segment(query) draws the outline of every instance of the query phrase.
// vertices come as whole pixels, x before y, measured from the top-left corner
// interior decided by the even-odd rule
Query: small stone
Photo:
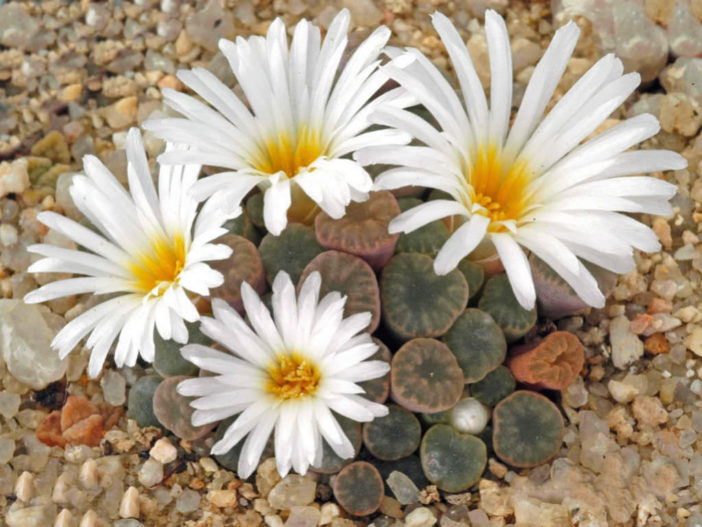
[[[4,519],[8,527],[47,527],[53,524],[56,513],[54,504],[49,505],[34,505],[19,509],[9,509]]]
[[[304,476],[290,474],[283,479],[272,488],[268,496],[269,505],[278,510],[288,510],[295,506],[301,506],[308,505],[314,501],[316,488],[316,482]]]
[[[0,413],[4,418],[8,420],[15,416],[18,412],[21,400],[19,394],[2,391],[0,394]]]
[[[641,396],[636,396],[632,404],[632,413],[637,420],[640,426],[647,427],[655,427],[668,421],[668,415],[659,398],[639,395]]]
[[[62,434],[60,423],[61,411],[53,411],[45,417],[36,430],[36,436],[43,444],[50,446],[59,446],[63,447],[66,445],[66,441]]]
[[[153,50],[147,50],[145,57],[144,66],[147,71],[157,71],[171,74],[175,72],[175,66],[172,60]]]
[[[186,30],[181,30],[175,43],[175,48],[177,55],[181,56],[186,55],[193,49],[193,44]]]
[[[73,515],[69,509],[62,509],[57,516],[55,521],[52,527],[74,527]]]
[[[691,351],[696,355],[702,357],[702,326],[693,325],[691,333],[685,338],[684,343],[687,349]]]
[[[565,505],[549,503],[540,501],[534,498],[530,498],[522,495],[514,498],[514,514],[517,525],[537,525],[541,527],[557,527],[571,525],[569,509]]]
[[[97,490],[99,487],[99,475],[96,460],[91,458],[86,460],[81,466],[78,478],[79,482],[84,489],[91,491]]]
[[[610,379],[607,385],[609,391],[615,401],[624,404],[631,402],[639,392],[635,387],[613,379]]]
[[[139,493],[136,487],[130,486],[123,495],[119,507],[119,515],[123,518],[133,518],[138,517],[140,512]]]
[[[209,491],[208,495],[208,499],[212,505],[222,508],[227,507],[232,507],[236,506],[238,502],[237,498],[237,494],[236,490],[228,490],[222,489],[220,490],[213,490]]]
[[[661,101],[660,118],[661,128],[665,131],[670,133],[675,132],[686,137],[693,137],[702,124],[702,109],[697,101],[684,93],[677,93],[673,92],[666,95]]]
[[[119,100],[113,104],[108,106],[104,110],[104,116],[110,126],[115,129],[119,129],[124,128],[136,122],[138,103],[137,96],[130,96]]]
[[[96,512],[90,508],[82,517],[78,527],[99,527],[99,519]]]
[[[156,442],[149,452],[151,457],[163,464],[169,463],[175,460],[177,456],[177,448],[166,438],[162,438],[156,441]]]
[[[514,512],[512,505],[512,497],[509,487],[502,487],[496,482],[485,479],[481,479],[479,483],[480,501],[480,507],[490,515],[504,517],[510,515]]]
[[[25,503],[29,502],[35,494],[34,476],[31,472],[25,471],[17,478],[15,483],[14,492],[19,500]]]
[[[198,509],[200,505],[200,495],[199,493],[189,489],[187,489],[181,493],[176,500],[176,510],[182,514],[186,514],[194,511]]]
[[[5,5],[0,8],[0,44],[6,46],[11,49],[17,49],[22,50],[27,48],[31,45],[32,39],[39,31],[41,26],[40,21],[28,15],[19,4],[12,2]]]
[[[405,527],[430,527],[434,525],[437,520],[436,518],[429,508],[423,507],[418,507],[408,514],[405,518]]]
[[[698,104],[702,105],[702,58],[696,58],[680,57],[672,64],[665,68],[660,77],[661,83],[668,93],[677,92],[685,93],[695,99]]]
[[[113,406],[122,406],[126,401],[126,381],[122,375],[115,371],[107,369],[100,380],[100,385],[103,390],[103,394],[106,402]]]
[[[98,446],[103,435],[103,416],[96,414],[80,421],[63,432],[63,436],[69,444],[80,444],[90,446]]]
[[[160,79],[157,83],[157,85],[160,89],[167,88],[172,89],[177,91],[181,91],[185,88],[183,84],[175,75],[169,74]]]
[[[519,72],[525,68],[536,64],[540,58],[543,52],[541,46],[531,40],[521,37],[511,40],[512,56],[512,64],[514,72]]]
[[[402,504],[397,500],[388,496],[383,496],[380,507],[379,509],[381,513],[393,518],[402,519],[404,515],[402,508]]]
[[[70,163],[70,153],[63,134],[57,131],[53,131],[32,146],[31,151],[32,155],[42,157],[46,157],[57,163],[61,163],[66,164]]]
[[[418,502],[419,498],[419,490],[413,481],[404,473],[397,471],[391,472],[386,481],[388,485],[395,497],[401,504],[406,505]]]
[[[0,164],[0,198],[12,193],[20,194],[30,187],[30,183],[27,169],[28,167],[28,162],[26,158],[21,158],[11,162],[5,161]]]
[[[153,487],[162,481],[164,476],[163,464],[153,459],[147,459],[139,470],[138,477],[140,483],[145,487]]]
[[[653,219],[652,224],[652,228],[658,237],[659,240],[664,249],[669,250],[672,248],[672,239],[671,228],[669,224],[665,218],[658,216]]]
[[[221,2],[218,0],[209,0],[203,9],[190,15],[186,21],[186,29],[190,38],[194,43],[203,47],[214,53],[218,51],[218,42],[220,38],[232,38],[235,34],[235,29],[232,15],[223,9]]]
[[[508,470],[506,466],[493,458],[488,459],[488,468],[491,473],[500,479],[504,478]]]
[[[644,351],[643,344],[636,334],[631,331],[629,320],[624,316],[619,316],[612,319],[609,326],[611,349],[611,356],[614,366],[619,369],[624,369],[630,364],[641,357]]]
[[[291,509],[290,514],[285,523],[285,527],[316,527],[321,516],[320,510],[317,508],[309,506],[296,506]]]
[[[341,510],[339,506],[332,502],[327,502],[322,505],[320,509],[320,517],[318,523],[321,526],[330,524],[334,518],[338,518],[341,514]]]
[[[352,22],[357,27],[364,27],[373,28],[383,22],[383,13],[375,4],[372,0],[342,0],[343,7],[348,8],[351,13]]]
[[[644,350],[649,353],[655,355],[667,353],[670,351],[670,346],[667,339],[663,333],[654,333],[646,338],[644,341]]]
[[[451,425],[460,432],[475,435],[481,433],[485,428],[490,418],[490,413],[487,407],[475,398],[467,397],[458,402],[451,411]]]
[[[14,454],[15,448],[15,443],[13,439],[5,438],[0,438],[0,465],[7,463],[11,460]]]
[[[64,320],[49,311],[45,306],[33,304],[24,304],[21,300],[11,299],[0,299],[0,353],[9,371],[15,379],[37,390],[43,389],[51,383],[63,377],[68,365],[68,359],[61,360],[51,347],[51,343],[56,333],[63,323],[57,324],[57,319]]]
[[[18,239],[18,232],[16,227],[11,224],[4,223],[0,225],[0,244],[4,247],[8,247],[13,245],[17,243]]]
[[[78,83],[74,83],[76,84],[71,84],[63,88],[59,96],[59,99],[66,102],[76,101],[80,99],[82,95],[82,84]]]

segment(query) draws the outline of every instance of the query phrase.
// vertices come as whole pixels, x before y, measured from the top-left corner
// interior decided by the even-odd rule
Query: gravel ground
[[[0,221],[0,418],[0,526],[121,526],[160,525],[270,527],[347,527],[372,520],[351,519],[332,501],[328,476],[289,476],[280,482],[271,459],[262,463],[253,482],[244,482],[206,455],[212,439],[182,441],[155,428],[140,428],[124,414],[128,386],[145,374],[143,368],[106,369],[98,381],[84,376],[87,354],[76,352],[62,362],[47,347],[57,328],[92,305],[88,296],[49,301],[47,306],[24,306],[19,299],[28,291],[57,277],[25,274],[31,259],[25,247],[38,241],[64,243],[35,220],[38,210],[55,210],[79,219],[66,190],[83,154],[94,153],[117,175],[126,180],[125,132],[162,108],[160,87],[183,88],[174,74],[178,68],[207,67],[231,86],[234,80],[216,46],[218,38],[262,33],[273,18],[280,15],[289,27],[304,16],[325,27],[343,5],[352,9],[352,41],[362,39],[372,27],[385,22],[393,29],[395,44],[416,46],[439,65],[448,67],[445,53],[430,24],[428,14],[437,9],[449,14],[462,31],[484,84],[490,83],[487,52],[478,17],[486,5],[506,15],[514,52],[516,100],[559,22],[574,16],[584,32],[556,95],[560,97],[601,54],[616,49],[628,68],[642,71],[646,82],[602,127],[646,111],[659,116],[663,131],[643,146],[673,149],[688,158],[689,169],[659,175],[679,185],[674,217],[647,217],[664,247],[659,254],[637,256],[637,269],[620,278],[605,308],[558,321],[558,328],[575,332],[586,346],[587,362],[580,378],[560,395],[567,422],[564,448],[552,463],[518,473],[491,458],[485,476],[471,493],[443,496],[432,487],[422,490],[419,503],[406,505],[386,496],[374,525],[420,527],[506,526],[702,525],[702,302],[700,290],[702,247],[699,236],[702,213],[702,59],[692,58],[702,52],[702,2],[662,0],[620,3],[624,16],[605,1],[508,2],[504,0],[341,0],[334,2],[263,0],[184,2],[174,0],[103,3],[49,1],[0,3]],[[97,446],[47,446],[37,440],[36,430],[50,411],[61,407],[69,394],[91,400],[107,431]],[[146,132],[145,143],[151,159],[163,148],[161,142]]]

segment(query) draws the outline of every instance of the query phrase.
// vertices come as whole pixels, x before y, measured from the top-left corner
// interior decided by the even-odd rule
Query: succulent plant
[[[365,516],[373,513],[380,507],[385,491],[382,477],[376,468],[368,462],[358,461],[345,466],[337,475],[333,484],[334,495],[340,506],[350,514],[356,516]]]
[[[251,195],[246,201],[245,210],[247,215],[254,226],[261,229],[265,227],[263,216],[263,195],[260,191]]]
[[[432,259],[425,255],[414,253],[405,253],[394,256],[383,270],[380,284],[383,318],[388,329],[398,338],[406,340],[416,337],[434,337],[443,335],[451,326],[464,309],[468,298],[468,287],[462,273],[456,269],[445,275],[439,276],[434,273]]]
[[[360,395],[380,404],[384,404],[390,394],[390,370],[384,376],[358,383],[359,386],[366,392]],[[378,350],[367,360],[383,360],[391,364],[392,356],[390,351],[384,343],[373,336],[373,340],[378,346]]]
[[[181,439],[190,440],[200,439],[214,429],[215,423],[194,427],[191,423],[191,417],[194,410],[189,405],[189,399],[177,393],[176,388],[178,383],[188,377],[184,376],[175,376],[167,378],[160,383],[153,395],[153,411],[160,424]]]
[[[231,234],[241,236],[256,244],[260,243],[260,235],[258,231],[251,221],[248,213],[245,208],[244,211],[238,216],[225,222],[222,227],[227,230]]]
[[[331,474],[336,473],[353,460],[353,458],[345,459],[340,458],[324,440],[322,448],[323,450],[322,461],[320,465],[312,467],[312,471],[324,474]],[[359,453],[362,443],[362,433],[360,424],[345,417],[334,413],[335,420],[337,420],[341,428],[351,442],[355,449],[356,455]]]
[[[401,233],[397,241],[395,249],[395,253],[419,253],[424,254],[432,258],[436,257],[440,249],[450,236],[449,230],[441,220],[437,220],[418,229],[410,233]],[[398,203],[399,207],[402,212],[421,204],[421,200],[414,198],[399,198]]]
[[[540,259],[532,254],[529,259],[533,278],[537,294],[538,307],[541,315],[553,319],[557,319],[576,314],[589,307],[575,292],[553,269]],[[617,282],[617,274],[590,263],[584,263],[597,281],[600,289],[606,296],[610,294]]]
[[[163,377],[177,376],[180,375],[192,376],[197,374],[198,370],[197,366],[183,358],[180,352],[182,345],[172,340],[164,341],[156,331],[154,337],[155,351],[154,355],[153,366],[157,373]],[[185,323],[188,330],[188,342],[208,345],[212,342],[200,332],[198,323]]]
[[[242,315],[244,311],[241,296],[241,285],[244,281],[253,287],[257,294],[261,295],[265,289],[266,285],[262,259],[255,245],[244,237],[232,234],[228,234],[218,238],[217,243],[226,245],[232,248],[232,253],[227,259],[210,262],[210,267],[222,273],[225,282],[220,286],[210,290],[210,297],[215,298],[220,298],[226,301]]]
[[[487,450],[485,444],[478,438],[472,435],[460,433],[451,426],[443,424],[438,424],[431,427],[425,434],[422,440],[420,451],[420,457],[425,476],[440,489],[449,492],[460,492],[464,491],[476,483],[480,478],[485,468],[487,461]]]
[[[219,464],[228,469],[236,472],[238,469],[238,461],[245,441],[240,441],[226,453],[215,455],[215,459]],[[220,440],[226,432],[229,427],[239,416],[232,416],[221,422],[218,426],[213,437],[215,442]],[[267,442],[261,457],[262,460],[274,456],[274,439],[272,433]]]
[[[391,371],[391,396],[394,401],[410,411],[433,413],[452,408],[460,398],[463,391],[463,373],[454,356],[446,345],[434,339],[426,338],[418,338],[405,343],[393,356]]]
[[[488,313],[502,329],[508,344],[522,337],[535,325],[537,318],[536,308],[526,310],[520,306],[514,295],[506,274],[502,273],[494,276],[487,280],[478,304],[478,308]]]
[[[464,259],[459,263],[458,268],[464,276],[468,285],[469,293],[469,300],[473,299],[481,289],[485,278],[485,273],[482,267],[466,259]]]
[[[502,330],[489,314],[476,308],[467,308],[457,319],[443,338],[444,341],[455,356],[463,372],[465,383],[474,383],[485,377],[485,375],[499,366],[504,362],[507,350],[507,344]]]
[[[265,235],[259,247],[259,251],[264,266],[266,280],[271,284],[279,271],[284,270],[289,274],[293,283],[297,283],[306,265],[315,257],[323,251],[316,239],[312,228],[296,223],[289,223],[279,236],[274,236],[270,233]]]
[[[157,375],[146,375],[138,379],[131,387],[129,391],[127,403],[127,416],[135,420],[140,427],[155,426],[160,427],[162,426],[154,412],[153,405],[154,394],[163,379]]]
[[[449,424],[451,417],[451,409],[439,412],[429,413],[426,412],[420,413],[420,419],[425,425],[430,426],[437,424]]]
[[[367,311],[372,314],[370,326],[365,330],[371,333],[377,328],[380,321],[380,299],[379,288],[375,274],[369,264],[360,258],[344,252],[333,250],[320,253],[309,262],[302,272],[299,282],[300,284],[314,271],[321,273],[321,280],[320,298],[332,291],[337,291],[348,297],[344,309],[344,317]]]
[[[477,382],[470,385],[470,392],[472,396],[487,406],[493,407],[515,390],[516,382],[514,377],[508,368],[504,366],[500,366],[487,374],[484,378]]]
[[[397,240],[399,234],[388,234],[388,227],[389,221],[401,212],[394,196],[388,191],[370,192],[368,201],[360,202],[352,202],[347,206],[345,215],[340,219],[333,219],[323,212],[317,215],[315,222],[315,231],[318,241],[324,248],[337,250],[352,254],[366,261],[376,272],[386,264],[393,254]]]
[[[493,447],[496,454],[501,460],[513,466],[522,468],[535,466],[544,463],[553,457],[559,450],[563,441],[564,427],[563,417],[557,407],[548,399],[539,393],[523,390],[519,390],[502,400],[495,408],[493,412]]]
[[[507,364],[517,381],[531,385],[535,387],[556,390],[562,390],[574,382],[584,365],[585,359],[584,348],[577,336],[565,331],[556,331],[537,342],[523,345],[510,350],[510,357]]]
[[[392,461],[408,456],[418,448],[421,437],[421,426],[418,419],[412,412],[395,405],[388,405],[389,414],[384,417],[376,418],[372,421],[363,425],[363,443],[372,455],[378,459]]]

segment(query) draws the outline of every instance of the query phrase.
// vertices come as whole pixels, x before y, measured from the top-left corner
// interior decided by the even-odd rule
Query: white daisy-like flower
[[[182,355],[205,371],[214,372],[216,376],[186,379],[177,386],[181,395],[199,397],[190,403],[193,408],[192,423],[197,426],[218,421],[240,413],[212,449],[212,454],[224,454],[247,436],[239,457],[238,474],[245,479],[254,471],[270,435],[274,430],[274,448],[278,471],[284,477],[291,468],[303,475],[309,466],[321,463],[323,439],[341,459],[355,456],[354,448],[331,411],[358,422],[369,422],[388,413],[387,407],[363,398],[360,382],[380,377],[389,371],[389,363],[368,359],[378,348],[366,331],[372,314],[365,312],[342,318],[346,297],[334,291],[319,300],[321,278],[318,272],[311,273],[302,285],[298,297],[287,273],[280,271],[274,280],[272,298],[273,317],[248,283],[242,283],[241,294],[250,326],[224,301],[215,298],[212,303],[214,318],[203,317],[201,327],[203,333],[227,349],[228,353],[197,344],[182,347]]]
[[[228,218],[222,215],[220,205],[210,200],[197,212],[198,203],[190,195],[190,190],[200,171],[200,165],[162,166],[159,173],[157,194],[138,129],[131,128],[126,143],[129,193],[97,158],[89,155],[84,157],[84,175],[75,176],[69,191],[76,206],[96,228],[98,233],[52,211],[41,212],[37,217],[44,225],[69,238],[87,250],[72,250],[48,244],[31,245],[27,250],[45,257],[30,265],[29,271],[37,273],[55,272],[80,274],[85,276],[55,281],[29,293],[23,298],[26,303],[43,302],[65,296],[89,293],[114,295],[69,322],[54,338],[52,345],[63,359],[89,333],[86,345],[91,351],[88,372],[91,377],[97,377],[113,342],[118,339],[113,356],[117,365],[134,365],[139,354],[150,363],[154,356],[154,326],[163,339],[186,343],[189,335],[184,321],[193,322],[199,320],[199,314],[187,292],[207,296],[210,289],[223,284],[223,276],[203,262],[227,258],[232,252],[228,246],[209,243],[226,232],[220,225]]]
[[[659,131],[657,118],[647,113],[626,120],[583,142],[636,88],[641,78],[637,73],[623,74],[622,62],[610,54],[602,58],[544,115],[545,110],[564,71],[578,39],[580,29],[572,22],[558,30],[532,75],[511,127],[512,68],[509,38],[503,19],[492,10],[484,16],[491,77],[489,106],[471,58],[457,30],[443,14],[435,13],[432,21],[447,50],[460,84],[463,102],[443,75],[416,49],[398,52],[383,70],[419,100],[439,123],[439,130],[417,116],[403,110],[391,112],[379,109],[373,118],[377,123],[408,131],[424,145],[368,148],[355,155],[360,162],[402,165],[382,173],[376,180],[377,188],[392,189],[410,184],[442,190],[453,198],[430,201],[406,211],[391,222],[389,232],[409,232],[438,219],[454,215],[462,222],[436,256],[434,268],[439,275],[449,272],[470,252],[477,260],[490,254],[499,256],[520,305],[532,308],[536,295],[525,248],[551,266],[588,305],[602,307],[605,301],[593,277],[583,264],[582,259],[620,274],[634,269],[633,250],[656,251],[660,246],[652,230],[621,212],[670,215],[669,201],[677,187],[657,178],[630,175],[686,167],[686,160],[676,153],[663,150],[626,151]]]
[[[197,163],[232,169],[206,178],[195,187],[197,197],[202,198],[222,190],[229,195],[229,202],[235,205],[257,184],[264,191],[263,216],[267,230],[277,236],[289,221],[310,223],[320,208],[334,218],[341,218],[350,201],[365,201],[372,186],[372,180],[364,168],[347,156],[367,145],[386,145],[408,143],[408,134],[395,130],[369,130],[369,114],[376,108],[402,108],[412,100],[398,87],[371,100],[388,78],[378,70],[379,56],[391,33],[387,27],[379,27],[358,47],[340,72],[339,67],[346,46],[350,14],[345,8],[334,18],[322,43],[319,28],[303,20],[298,23],[289,49],[284,23],[278,18],[271,24],[265,37],[237,38],[236,43],[222,39],[219,44],[246,98],[248,106],[214,75],[202,67],[178,72],[178,78],[207,102],[209,106],[190,96],[168,89],[163,90],[164,102],[186,117],[149,120],[143,126],[162,138],[192,146],[187,152],[168,152],[158,159],[163,163]]]

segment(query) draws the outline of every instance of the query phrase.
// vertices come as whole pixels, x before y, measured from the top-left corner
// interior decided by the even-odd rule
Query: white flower
[[[455,216],[463,221],[438,254],[433,268],[439,274],[450,272],[469,252],[476,258],[498,254],[520,305],[532,308],[536,294],[524,247],[553,268],[591,306],[602,306],[605,300],[593,277],[583,264],[582,259],[621,274],[634,269],[633,248],[655,252],[660,246],[652,230],[620,212],[670,215],[669,201],[677,187],[658,179],[630,174],[684,168],[687,162],[678,154],[663,150],[626,151],[633,146],[659,132],[657,118],[645,113],[629,119],[582,143],[634,90],[641,80],[637,73],[622,74],[622,62],[610,54],[601,59],[543,116],[578,39],[579,29],[571,22],[558,31],[533,73],[513,123],[509,127],[513,85],[510,45],[504,20],[493,11],[486,11],[485,24],[491,71],[490,108],[467,49],[458,33],[446,16],[435,12],[432,21],[449,54],[462,91],[463,102],[440,72],[417,49],[395,54],[394,60],[382,69],[420,101],[439,123],[440,131],[407,110],[379,111],[372,117],[377,123],[405,130],[422,142],[421,146],[371,147],[355,154],[359,162],[402,165],[384,172],[376,181],[377,188],[393,189],[410,184],[442,190],[453,198],[430,201],[401,214],[390,223],[390,232],[410,232],[442,217]]]
[[[240,414],[212,449],[213,454],[224,454],[247,436],[239,458],[238,474],[245,479],[254,471],[272,430],[278,471],[284,477],[292,467],[303,475],[309,466],[321,463],[323,438],[341,459],[355,456],[354,448],[331,411],[359,422],[367,422],[387,414],[388,408],[359,396],[365,392],[357,383],[383,376],[390,368],[386,362],[365,360],[376,352],[377,346],[364,330],[372,320],[369,312],[359,313],[343,319],[346,298],[333,291],[319,301],[321,276],[315,271],[305,281],[296,300],[295,289],[288,275],[281,271],[274,280],[272,297],[273,317],[247,282],[242,283],[241,294],[251,327],[225,302],[215,298],[212,303],[214,318],[203,317],[201,331],[227,349],[231,354],[196,344],[183,346],[182,355],[205,371],[214,372],[216,376],[184,380],[178,386],[178,392],[185,396],[198,396],[190,403],[193,408],[192,423],[197,426]]]
[[[378,71],[379,55],[391,33],[387,27],[379,27],[361,44],[339,73],[339,65],[346,46],[350,13],[344,9],[333,19],[322,45],[319,28],[303,20],[298,23],[289,49],[284,23],[278,18],[271,24],[265,37],[238,38],[236,43],[221,39],[219,44],[247,100],[249,107],[215,76],[203,68],[178,72],[178,78],[206,101],[211,107],[190,96],[168,89],[163,90],[165,102],[186,117],[149,120],[144,126],[162,138],[192,146],[188,152],[169,152],[158,159],[163,163],[191,162],[224,167],[232,170],[205,178],[195,188],[197,197],[206,197],[217,191],[227,191],[230,203],[237,205],[256,184],[265,190],[263,213],[266,228],[276,236],[284,229],[288,220],[309,223],[320,208],[334,218],[342,218],[350,201],[365,201],[373,185],[370,176],[360,165],[345,156],[364,146],[407,143],[410,136],[396,130],[369,130],[369,115],[375,107],[401,108],[411,101],[401,89],[392,90],[368,102],[388,78]]]
[[[97,376],[113,343],[117,339],[114,358],[117,365],[134,365],[139,354],[148,362],[154,358],[154,325],[162,338],[187,343],[188,333],[184,321],[192,322],[199,319],[199,313],[185,291],[207,296],[210,288],[223,284],[223,276],[203,262],[227,258],[231,253],[230,247],[208,243],[226,232],[220,225],[228,218],[222,216],[220,206],[209,200],[197,214],[197,202],[188,194],[201,169],[195,165],[160,167],[157,195],[138,128],[131,128],[127,138],[129,193],[95,156],[84,156],[84,175],[76,175],[69,190],[74,203],[99,232],[91,230],[57,213],[46,211],[38,215],[38,220],[55,231],[73,240],[88,251],[73,250],[46,244],[31,245],[28,250],[46,257],[30,265],[29,272],[53,272],[81,274],[86,276],[56,281],[28,293],[23,300],[28,303],[42,302],[65,296],[88,293],[114,295],[69,322],[55,337],[51,345],[63,358],[90,332],[86,345],[91,351],[88,373],[92,378]]]

